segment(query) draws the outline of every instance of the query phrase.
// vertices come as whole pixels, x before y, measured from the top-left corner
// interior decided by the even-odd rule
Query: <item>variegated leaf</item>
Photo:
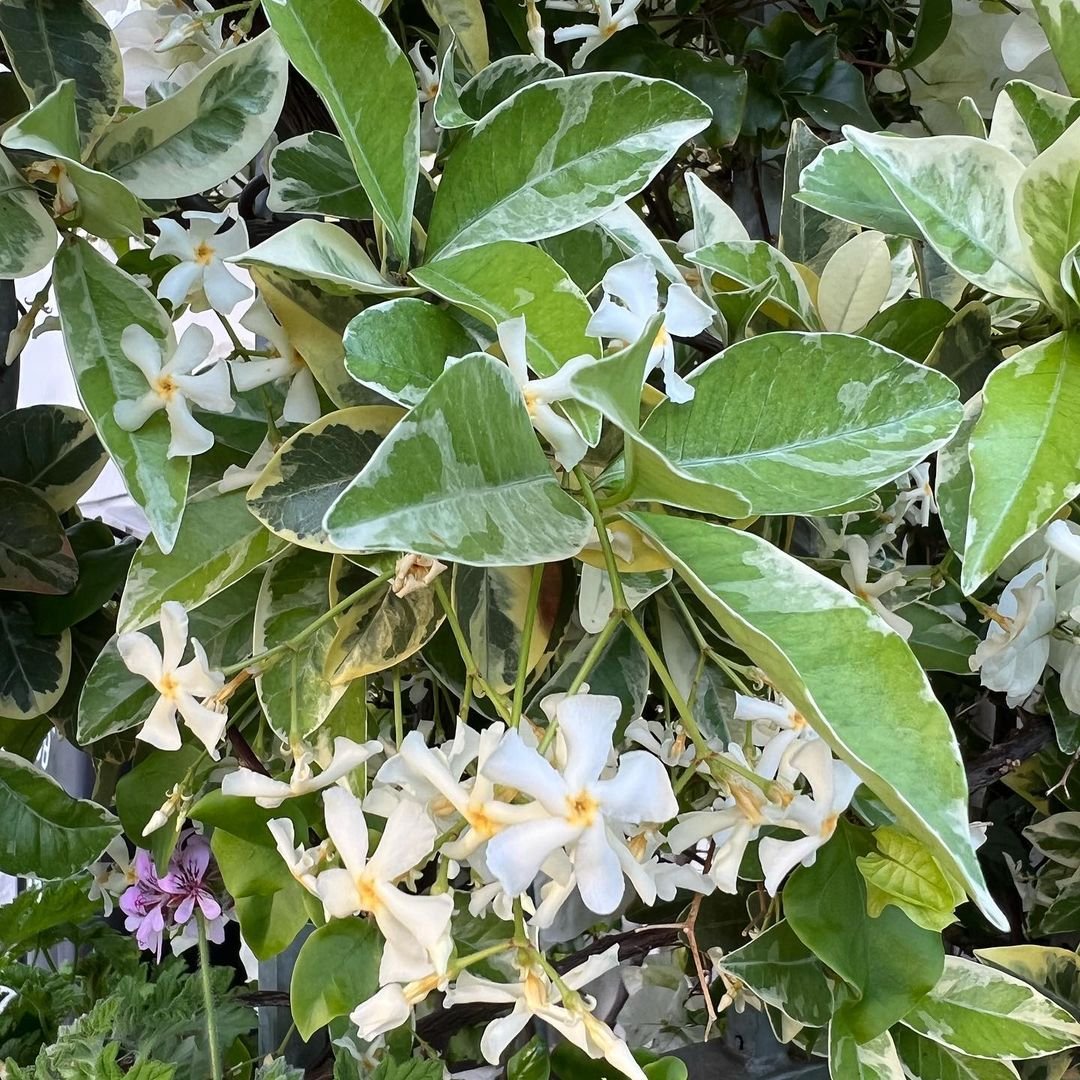
[[[897,1026],[891,1033],[905,1070],[905,1076],[912,1080],[1018,1080],[1019,1076],[1014,1065],[1009,1062],[967,1056],[950,1049],[907,1028]]]
[[[530,54],[505,56],[497,59],[474,75],[462,88],[460,94],[460,103],[469,115],[479,119],[523,88],[537,82],[563,77],[562,69],[552,61],[538,58]]]
[[[71,635],[69,629],[54,635],[40,635],[36,633],[32,616],[26,606],[16,597],[0,593],[0,718],[24,721],[45,714],[57,704],[66,689],[71,667]]]
[[[1072,94],[1080,96],[1080,4],[1075,0],[1034,0],[1035,10],[1038,14],[1039,23],[1045,33],[1056,61]]]
[[[328,414],[290,437],[276,452],[257,481],[247,491],[247,501],[252,514],[277,536],[299,546],[330,552],[338,550],[330,543],[323,526],[323,519],[334,501],[350,484],[403,414],[397,407],[359,406]]]
[[[51,217],[42,204],[37,192],[26,182],[7,156],[0,151],[0,279],[7,280],[29,276],[43,269],[53,258],[56,251],[58,233]]]
[[[559,484],[532,429],[521,392],[506,365],[485,354],[473,354],[444,372],[421,401],[390,433],[355,480],[336,501],[324,520],[331,541],[346,551],[403,550],[474,565],[529,565],[568,557],[582,548],[590,527],[589,515]]]
[[[835,1019],[829,1024],[829,1072],[831,1080],[904,1080],[905,1073],[892,1037],[888,1031],[867,1042],[860,1043],[841,1020]]]
[[[622,74],[596,73],[546,81],[527,86],[488,114],[464,136],[450,156],[435,199],[428,236],[428,258],[441,257],[505,239],[529,241],[552,236],[590,221],[641,191],[684,142],[707,127],[712,113],[700,100],[671,83]]]
[[[95,165],[119,179],[137,196],[144,199],[174,199],[215,187],[242,169],[261,150],[275,127],[284,99],[288,75],[287,56],[273,33],[265,33],[251,41],[227,50],[173,95],[138,112],[108,130],[95,149]]]
[[[268,167],[270,190],[267,196],[267,208],[276,213],[311,213],[350,219],[369,219],[372,214],[371,202],[364,193],[344,143],[338,136],[319,131],[313,131],[279,143],[270,157]]]

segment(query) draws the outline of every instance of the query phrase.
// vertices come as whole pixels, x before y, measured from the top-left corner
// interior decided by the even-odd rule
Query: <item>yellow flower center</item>
[[[364,877],[360,877],[356,882],[360,909],[374,914],[383,906],[374,884]]]
[[[206,266],[210,264],[213,259],[215,253],[215,249],[205,241],[199,244],[194,253],[196,263],[202,266]]]
[[[567,798],[567,820],[576,827],[586,828],[594,823],[599,809],[599,802],[587,791],[583,790],[576,795]]]
[[[178,387],[172,376],[167,375],[159,376],[156,382],[156,391],[161,398],[165,401],[170,401],[178,391]]]
[[[466,818],[470,826],[485,839],[489,839],[497,833],[500,828],[499,824],[491,819],[482,808],[475,809],[469,808],[466,814]]]
[[[757,790],[736,782],[730,785],[730,792],[731,796],[742,815],[751,823],[760,824],[763,820],[760,811],[760,794]]]
[[[163,697],[173,700],[175,699],[180,688],[179,684],[172,672],[167,672],[163,674],[158,688]]]
[[[548,1004],[548,998],[546,985],[536,974],[530,971],[526,976],[523,983],[523,989],[525,1000],[531,1011],[535,1012]]]
[[[666,326],[662,325],[654,338],[653,347],[658,348],[664,347],[670,341],[670,336],[666,328]]]

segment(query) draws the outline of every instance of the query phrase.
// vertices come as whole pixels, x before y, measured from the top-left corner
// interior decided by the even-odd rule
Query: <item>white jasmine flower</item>
[[[696,754],[693,744],[689,742],[684,733],[674,725],[658,720],[647,721],[643,718],[637,718],[628,725],[625,731],[626,740],[641,746],[657,757],[668,767],[680,766],[685,767],[690,765]]]
[[[617,849],[623,871],[642,901],[651,906],[659,899],[665,902],[673,900],[680,889],[705,894],[712,893],[716,884],[694,864],[662,861],[655,856],[664,838],[653,830],[646,830],[631,838],[626,845],[622,845]]]
[[[251,295],[251,290],[232,275],[223,260],[248,250],[248,239],[246,226],[242,219],[234,219],[230,228],[221,233],[217,231],[230,217],[228,211],[213,213],[186,210],[183,215],[188,222],[188,229],[168,217],[155,220],[160,236],[151,251],[151,257],[173,256],[181,261],[162,276],[157,292],[159,298],[169,300],[175,307],[187,302],[193,311],[203,311],[211,308],[223,315],[228,315],[237,304]]]
[[[112,914],[115,899],[137,880],[137,874],[133,867],[126,843],[121,835],[112,839],[103,853],[103,857],[89,866],[88,871],[91,876],[91,885],[87,895],[90,900],[101,899],[103,906],[103,914],[107,918]]]
[[[971,669],[979,672],[981,684],[991,690],[1004,692],[1010,708],[1019,705],[1028,697],[1040,680],[1050,655],[1050,634],[1057,621],[1054,588],[1055,568],[1052,558],[1044,557],[1017,574],[1005,587],[996,606],[998,619],[989,623],[985,638],[976,649],[969,662]]]
[[[258,296],[240,320],[241,326],[268,342],[277,355],[271,357],[232,361],[230,365],[234,382],[238,390],[243,392],[280,380],[288,380],[289,385],[283,406],[281,419],[286,422],[307,425],[320,418],[321,410],[315,378],[303,359],[291,343],[285,330],[275,318],[262,298]]]
[[[114,405],[113,415],[118,426],[127,431],[139,430],[153,414],[162,409],[166,411],[171,431],[168,457],[193,456],[209,451],[214,446],[214,434],[196,420],[191,411],[191,403],[211,411],[226,413],[234,409],[227,366],[221,360],[196,375],[191,373],[207,359],[213,344],[213,334],[203,326],[192,325],[185,330],[179,342],[166,354],[170,343],[159,341],[140,325],[132,324],[122,332],[121,347],[125,357],[141,371],[149,386],[147,392],[137,399],[120,400]]]
[[[78,193],[70,177],[66,164],[62,161],[55,159],[45,159],[31,163],[24,171],[26,178],[32,182],[42,181],[55,185],[55,191],[52,206],[54,216],[61,218],[73,212],[79,204]]]
[[[904,479],[908,486],[899,490],[898,497],[900,516],[911,523],[924,527],[928,526],[931,515],[938,513],[938,506],[930,480],[930,466],[928,462],[923,462],[909,470]]]
[[[557,461],[568,471],[574,468],[586,454],[587,444],[571,422],[552,408],[552,403],[573,396],[567,384],[568,374],[564,369],[549,378],[530,379],[526,351],[526,324],[523,315],[497,324],[497,334],[502,353],[515,380],[521,389],[532,425],[550,444]]]
[[[791,766],[808,779],[813,796],[799,795],[787,806],[781,825],[788,828],[798,828],[806,834],[798,840],[783,840],[773,837],[763,837],[759,843],[758,854],[765,877],[765,888],[770,895],[775,895],[784,878],[798,864],[812,866],[818,849],[828,841],[834,833],[840,814],[846,810],[860,782],[859,778],[847,765],[833,757],[828,745],[818,738],[799,744],[791,758]]]
[[[763,787],[732,773],[727,779],[728,793],[714,809],[683,814],[668,835],[668,844],[673,852],[683,851],[711,838],[714,848],[708,875],[720,890],[727,893],[736,893],[739,871],[746,849],[764,826],[781,824],[784,816],[784,807],[780,799],[771,799]],[[763,749],[752,771],[766,782],[775,782],[785,756],[795,741],[795,732],[781,732]],[[731,742],[726,754],[745,770],[751,768],[740,746]]]
[[[601,280],[604,296],[587,327],[587,334],[608,339],[622,347],[638,340],[653,317],[660,312],[665,316],[650,353],[648,370],[659,368],[663,371],[666,394],[673,402],[686,402],[694,396],[694,388],[675,371],[675,348],[671,335],[692,336],[704,331],[713,321],[715,312],[684,283],[675,283],[668,286],[666,303],[660,308],[656,272],[650,260],[645,255],[637,255],[610,268]]]
[[[1075,563],[1080,564],[1080,537],[1068,521],[1058,519],[1049,524],[1045,532],[1045,539],[1048,546]]]
[[[602,45],[618,31],[637,24],[637,10],[642,0],[622,0],[617,11],[613,13],[611,0],[597,0],[598,22],[596,26],[578,26],[556,29],[552,39],[558,43],[580,39],[583,43],[573,57],[571,66],[575,69],[580,69],[589,55]]]
[[[291,777],[288,782],[242,767],[224,777],[221,783],[222,794],[229,796],[253,797],[259,806],[269,809],[277,808],[285,800],[323,789],[338,782],[383,748],[376,740],[360,744],[340,735],[334,739],[332,759],[318,774],[313,774],[312,765],[316,760],[314,752],[306,748],[296,757]]]
[[[666,770],[656,758],[642,750],[622,754],[615,778],[600,779],[612,747],[612,736],[622,708],[618,698],[584,694],[558,697],[553,704],[566,759],[559,772],[512,729],[484,765],[487,778],[531,796],[544,816],[509,826],[489,841],[486,854],[487,864],[509,894],[522,894],[533,881],[550,853],[562,847],[570,855],[583,901],[595,914],[610,914],[619,906],[625,886],[617,848],[625,843],[617,831],[622,824],[664,823],[679,810]]]
[[[509,1045],[533,1018],[541,1019],[594,1059],[602,1058],[634,1080],[646,1080],[644,1071],[637,1065],[625,1044],[581,1002],[562,1003],[562,992],[539,966],[519,967],[520,980],[515,982],[501,983],[477,977],[466,970],[444,997],[446,1008],[462,1003],[487,1002],[512,1005],[512,1012],[488,1023],[481,1038],[481,1053],[490,1064],[498,1064]],[[569,990],[577,991],[618,966],[618,946],[614,945],[563,975],[561,980]]]
[[[445,976],[433,975],[405,984],[393,983],[383,986],[372,996],[356,1007],[350,1015],[350,1020],[357,1026],[359,1037],[365,1041],[370,1041],[409,1022],[414,1006],[425,999],[429,993],[445,984]]]
[[[345,788],[335,787],[325,791],[323,798],[327,831],[344,865],[323,871],[317,878],[317,889],[328,918],[344,918],[361,913],[371,913],[386,941],[380,971],[380,982],[406,982],[444,970],[452,947],[449,936],[449,924],[454,909],[451,895],[423,896],[403,892],[395,883],[429,857],[437,837],[435,827],[419,805],[404,800],[393,809],[375,852],[368,857],[368,832],[360,801]]]
[[[186,807],[191,801],[180,784],[176,784],[170,789],[164,802],[152,815],[143,829],[141,834],[144,838],[149,836],[163,827],[180,811],[181,807]]]
[[[399,559],[395,566],[395,572],[390,588],[395,596],[403,598],[428,586],[448,568],[445,563],[431,557],[410,553]]]
[[[293,820],[287,818],[274,818],[267,823],[278,851],[294,879],[312,895],[318,896],[316,870],[327,856],[326,842],[313,850],[296,844]]]
[[[262,474],[266,466],[273,456],[275,451],[268,438],[264,438],[258,448],[246,466],[231,465],[226,468],[217,486],[218,492],[223,494],[231,491],[249,488]]]
[[[176,717],[178,711],[187,726],[203,744],[214,759],[218,758],[217,746],[225,730],[228,716],[197,700],[221,691],[225,681],[221,672],[211,670],[204,650],[196,639],[191,639],[195,658],[181,666],[188,639],[188,618],[183,606],[173,600],[162,604],[160,619],[163,647],[160,651],[151,638],[143,632],[126,633],[117,638],[117,648],[126,668],[150,682],[161,695],[135,737],[163,750],[178,750],[182,744]]]
[[[419,85],[418,96],[420,104],[426,104],[433,101],[438,94],[440,83],[438,72],[424,60],[421,50],[421,43],[418,41],[409,52],[409,56],[416,71]]]
[[[897,569],[881,575],[875,583],[869,583],[868,578],[870,553],[866,540],[860,536],[850,536],[845,538],[844,546],[850,561],[841,568],[841,575],[848,586],[857,597],[869,604],[878,615],[898,634],[905,639],[909,638],[913,630],[912,624],[888,608],[881,598],[890,591],[905,583],[904,575]]]
[[[527,38],[533,55],[541,61],[545,59],[545,32],[535,0],[527,0],[526,7]]]

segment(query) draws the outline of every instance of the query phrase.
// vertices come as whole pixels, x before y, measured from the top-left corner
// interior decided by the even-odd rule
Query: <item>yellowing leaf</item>
[[[852,333],[861,329],[879,310],[888,296],[892,273],[890,254],[884,235],[879,232],[867,231],[857,235],[840,247],[832,256],[822,271],[817,293],[817,307],[823,323],[827,330]]]

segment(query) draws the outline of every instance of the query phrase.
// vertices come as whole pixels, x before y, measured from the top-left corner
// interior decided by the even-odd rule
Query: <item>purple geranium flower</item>
[[[138,849],[133,864],[137,881],[120,896],[119,905],[126,917],[125,928],[129,931],[134,931],[139,947],[153,952],[160,959],[164,929],[166,924],[166,906],[172,897],[161,888],[149,851]]]
[[[205,884],[211,856],[210,845],[204,838],[193,832],[181,841],[171,860],[168,873],[159,880],[159,887],[170,896],[170,905],[175,905],[173,915],[176,926],[184,925],[189,921],[197,905],[205,919],[209,921],[217,919],[221,914],[221,906]]]

